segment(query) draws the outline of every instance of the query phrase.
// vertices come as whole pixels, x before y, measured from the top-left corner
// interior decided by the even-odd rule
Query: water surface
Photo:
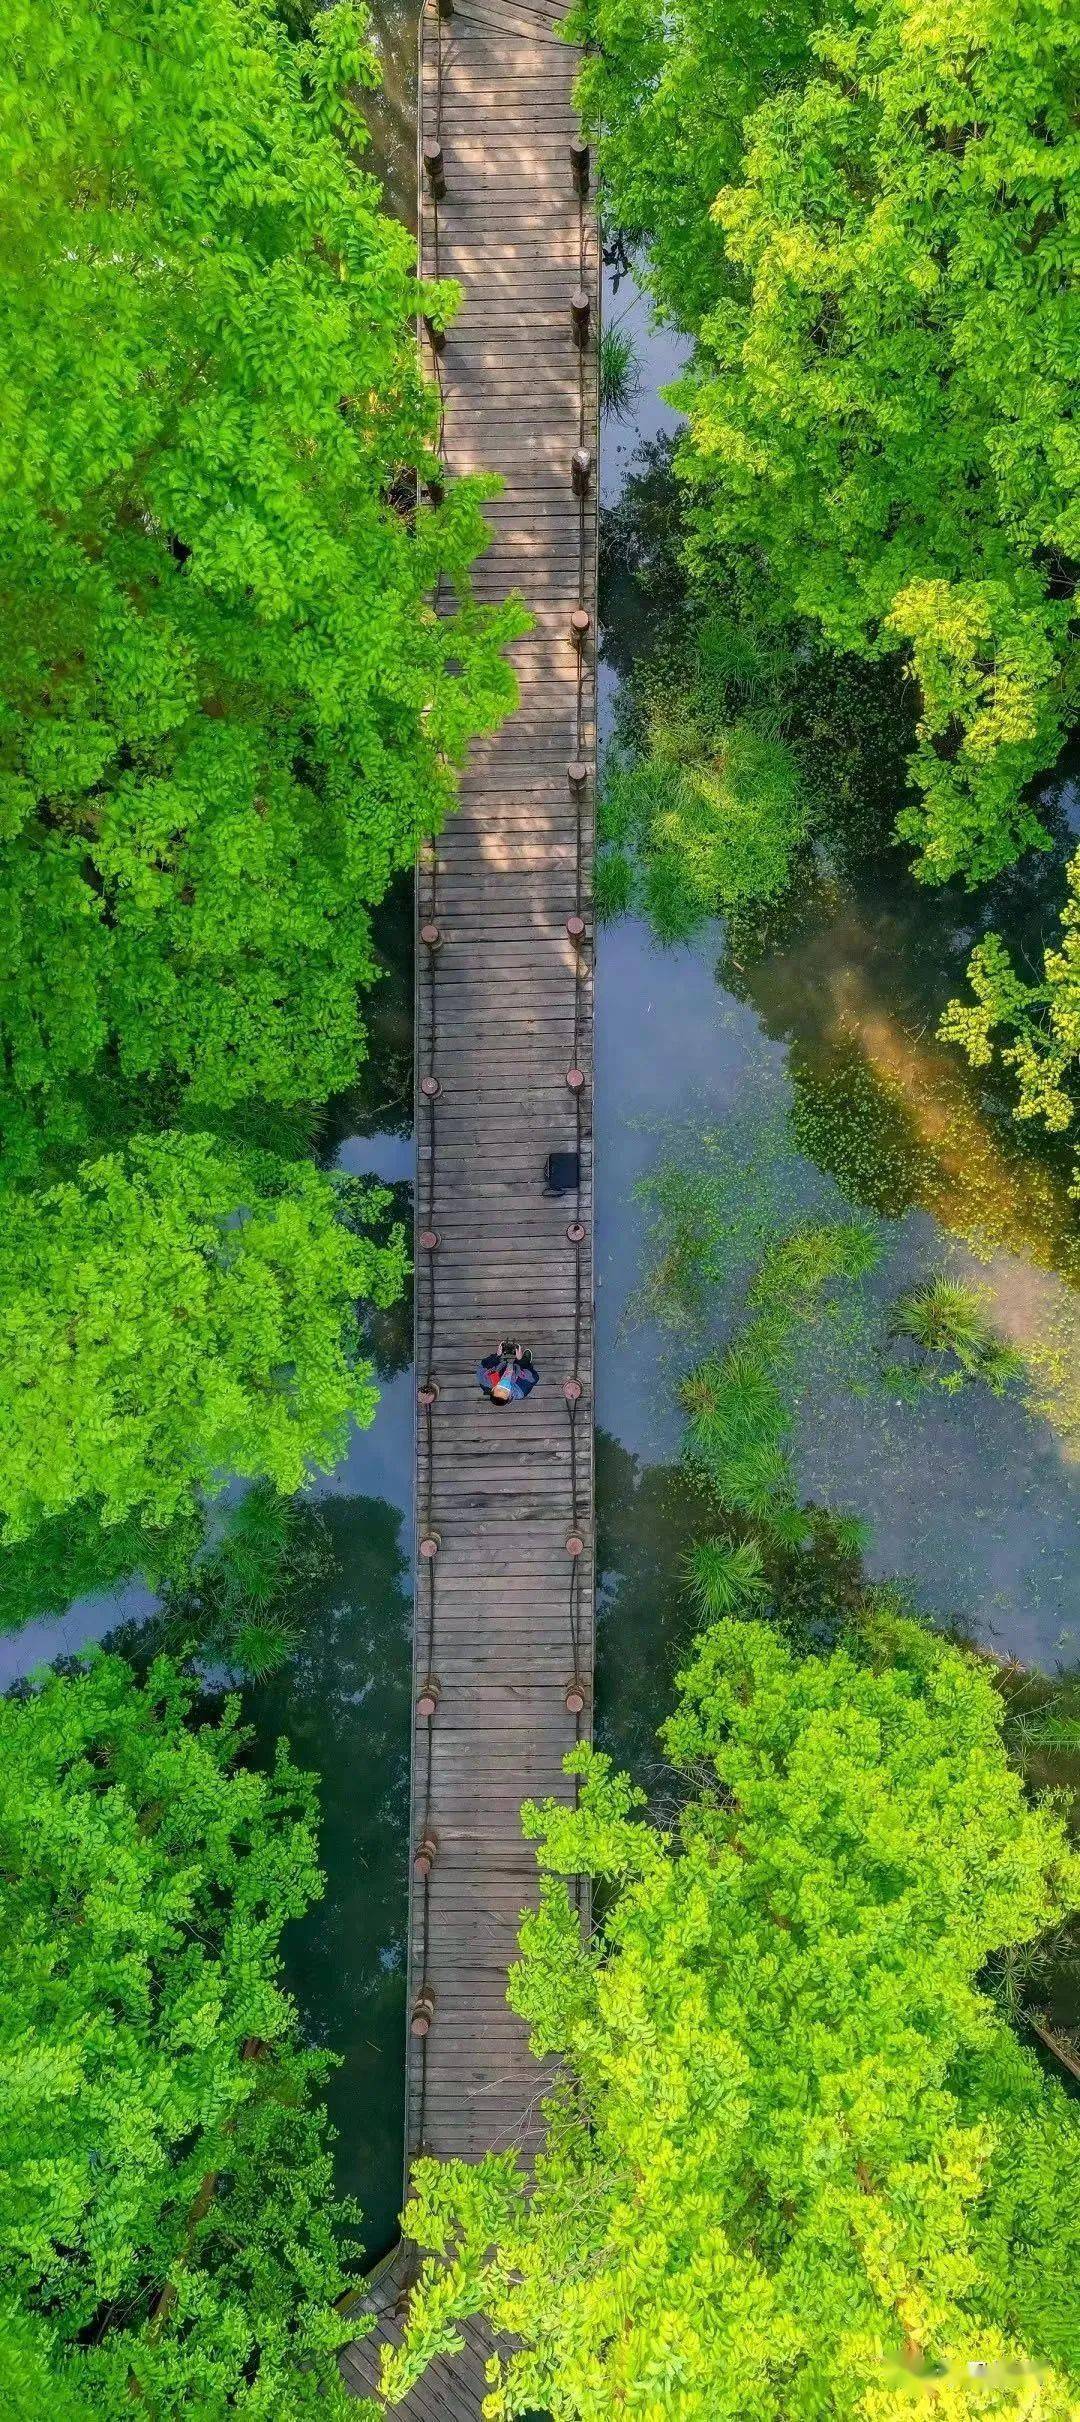
[[[935,1033],[979,931],[1002,922],[1030,962],[1050,922],[1078,797],[1065,775],[1047,789],[1057,853],[1016,870],[988,894],[925,891],[913,881],[905,851],[855,834],[841,861],[801,890],[770,942],[741,958],[718,923],[679,948],[660,948],[641,919],[626,916],[599,932],[597,982],[597,1271],[598,1723],[603,1740],[657,1786],[656,1733],[693,1626],[679,1567],[704,1512],[680,1467],[679,1381],[706,1346],[732,1336],[745,1316],[747,1267],[736,1258],[692,1334],[653,1316],[646,1283],[654,1255],[647,1181],[663,1163],[696,1164],[710,1136],[721,1160],[744,1156],[748,1195],[766,1168],[780,1221],[867,1217],[878,1233],[882,1261],[845,1324],[807,1335],[793,1388],[791,1450],[799,1496],[866,1524],[866,1577],[899,1582],[924,1612],[1001,1654],[1052,1670],[1080,1659],[1080,1245],[1065,1156],[1012,1120],[1007,1087],[975,1078]],[[900,1292],[941,1269],[988,1289],[994,1326],[1029,1358],[1029,1382],[998,1400],[983,1386],[898,1396],[890,1381],[890,1308]],[[624,268],[608,278],[607,311],[634,332],[642,364],[641,398],[628,419],[603,431],[603,500],[610,509],[641,483],[677,420],[655,391],[677,373],[681,349],[670,331],[657,331]],[[609,562],[601,597],[601,733],[609,743],[623,683],[655,635],[655,618],[621,561]]]

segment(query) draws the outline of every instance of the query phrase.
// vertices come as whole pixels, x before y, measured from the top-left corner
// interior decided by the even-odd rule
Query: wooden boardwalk
[[[456,812],[418,879],[417,1517],[412,1843],[435,1837],[433,1863],[411,1886],[406,2173],[418,2149],[471,2160],[510,2145],[529,2157],[542,2078],[504,1998],[521,1909],[536,1898],[535,1851],[521,1839],[518,1809],[525,1795],[571,1795],[561,1760],[590,1722],[593,1660],[592,1265],[592,929],[598,238],[593,199],[577,190],[570,152],[579,135],[571,94],[578,57],[557,35],[560,11],[543,0],[459,0],[445,19],[430,0],[421,25],[421,139],[441,142],[445,193],[421,192],[422,271],[461,279],[466,303],[431,367],[444,392],[444,453],[449,471],[500,470],[506,492],[487,509],[495,537],[474,578],[479,598],[521,591],[535,622],[514,650],[521,707],[496,738],[474,748]],[[483,2345],[476,2334],[457,2364],[438,2364],[399,2412],[459,2422],[480,2413]],[[530,1345],[543,1378],[526,1403],[497,1409],[479,1395],[475,1364],[509,1332]],[[346,2354],[343,2375],[359,2394],[372,2391],[380,2342],[399,2333],[392,2291],[377,2334]],[[562,1199],[543,1193],[545,1159],[553,1150],[578,1154],[581,1183]],[[585,495],[574,493],[573,456],[583,446],[595,460]],[[571,616],[584,610],[589,628],[575,639]]]

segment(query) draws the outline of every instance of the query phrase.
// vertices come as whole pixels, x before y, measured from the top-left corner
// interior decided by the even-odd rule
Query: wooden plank
[[[566,916],[591,900],[594,730],[593,645],[579,661],[569,637],[569,610],[583,600],[595,621],[595,493],[582,503],[571,494],[570,455],[583,438],[596,451],[599,238],[592,202],[579,211],[569,170],[577,55],[558,38],[558,11],[545,0],[456,0],[456,15],[441,24],[429,0],[421,31],[421,122],[443,140],[447,191],[437,210],[421,195],[420,269],[461,277],[466,294],[440,360],[445,456],[451,469],[498,471],[504,488],[483,507],[492,542],[473,579],[476,596],[497,600],[516,587],[534,612],[533,629],[507,651],[519,675],[520,709],[502,730],[473,747],[459,799],[418,879],[420,915],[435,913],[444,941],[435,957],[417,949],[417,1067],[440,1075],[438,1101],[417,1103],[417,1219],[440,1230],[436,1255],[417,1248],[417,1368],[438,1373],[441,1395],[417,1426],[416,1505],[441,1536],[438,1557],[418,1567],[413,1663],[417,1691],[432,1667],[440,1689],[435,1719],[415,1724],[411,1827],[434,1826],[441,1851],[426,1888],[414,1887],[409,1926],[409,2004],[426,1982],[436,1997],[430,2036],[407,2046],[407,2164],[422,2140],[441,2155],[477,2160],[488,2147],[535,2144],[545,2079],[504,1996],[522,1911],[538,1899],[534,1853],[520,1832],[523,1797],[574,1798],[562,1759],[589,1722],[566,1712],[566,1682],[578,1665],[591,1703],[594,1565],[592,1549],[592,952],[566,935]],[[399,2411],[411,2422],[478,2422],[488,2341],[473,2323],[462,2356],[436,2364]],[[481,1399],[474,1364],[511,1318],[536,1353],[542,1382],[526,1403],[499,1409]],[[400,2341],[401,2317],[390,2307],[370,2340],[346,2352],[342,2376],[357,2395],[376,2388],[381,2345]],[[580,1185],[572,1195],[546,1199],[540,1190],[546,1151],[562,1146],[580,1152]],[[583,278],[593,305],[588,353],[573,344],[569,294]],[[570,795],[565,768],[582,757],[591,771],[583,800]],[[575,1368],[583,1392],[572,1423],[561,1383]],[[583,1097],[565,1086],[571,1054],[587,1075]],[[580,1216],[585,1245],[567,1242],[567,1223]],[[566,1554],[572,1530],[586,1542],[580,1559]]]

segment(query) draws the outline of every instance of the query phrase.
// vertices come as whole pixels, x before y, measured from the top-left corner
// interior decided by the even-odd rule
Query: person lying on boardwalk
[[[540,1376],[528,1348],[502,1340],[497,1351],[484,1357],[477,1369],[476,1377],[481,1390],[493,1403],[502,1404],[524,1400],[539,1382]]]

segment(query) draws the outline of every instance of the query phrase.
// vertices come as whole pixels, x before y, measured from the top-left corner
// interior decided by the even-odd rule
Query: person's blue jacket
[[[541,1379],[539,1373],[532,1361],[499,1353],[493,1353],[483,1358],[476,1372],[477,1381],[482,1391],[496,1403],[500,1403],[524,1400]]]

